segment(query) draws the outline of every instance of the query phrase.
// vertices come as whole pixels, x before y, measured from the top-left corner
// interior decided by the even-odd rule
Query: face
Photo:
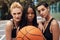
[[[13,10],[12,8],[11,15],[12,15],[14,20],[18,22],[19,21],[21,20],[22,12],[22,10],[18,8],[14,8]]]
[[[42,5],[38,7],[37,8],[38,12],[41,17],[46,18],[49,13],[49,8],[47,8],[43,5]]]
[[[29,7],[27,13],[27,18],[29,22],[32,22],[34,18],[35,14],[34,16],[34,13],[33,9]]]

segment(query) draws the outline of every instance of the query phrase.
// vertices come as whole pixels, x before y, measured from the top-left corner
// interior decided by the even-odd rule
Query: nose
[[[44,14],[42,13],[44,12],[40,12],[40,15]]]
[[[19,15],[16,15],[17,18]]]
[[[29,14],[29,16],[32,16],[32,14]]]

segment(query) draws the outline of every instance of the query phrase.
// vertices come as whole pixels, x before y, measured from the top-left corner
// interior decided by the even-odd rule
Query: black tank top
[[[43,34],[46,39],[47,40],[53,40],[53,36],[51,32],[50,34],[50,28],[51,22],[52,22],[54,18],[52,18],[48,24],[46,29],[44,33]]]
[[[11,38],[16,38],[16,30],[18,29],[14,28],[13,28],[11,36],[13,37]]]
[[[17,28],[16,28],[13,20],[9,20],[12,22],[13,22],[13,28],[11,33],[11,37],[14,38],[16,38],[16,34]]]

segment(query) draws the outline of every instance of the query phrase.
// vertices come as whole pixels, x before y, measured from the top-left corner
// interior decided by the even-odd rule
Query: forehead
[[[32,12],[30,11],[33,11],[33,9],[29,7],[28,10],[28,11]]]
[[[13,8],[11,12],[14,13],[21,12],[21,9],[19,8],[14,8],[14,10]]]
[[[41,5],[37,7],[38,10],[45,9],[47,8],[43,5]]]

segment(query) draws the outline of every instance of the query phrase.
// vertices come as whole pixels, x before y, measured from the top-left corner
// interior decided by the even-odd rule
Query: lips
[[[15,19],[19,19],[21,18],[17,18]]]
[[[34,19],[30,17],[29,19],[28,17],[28,20],[32,20]]]
[[[20,18],[16,18],[16,21],[20,21],[21,19]]]
[[[43,15],[39,15],[42,17],[43,17]]]
[[[18,19],[20,18],[15,18]]]

